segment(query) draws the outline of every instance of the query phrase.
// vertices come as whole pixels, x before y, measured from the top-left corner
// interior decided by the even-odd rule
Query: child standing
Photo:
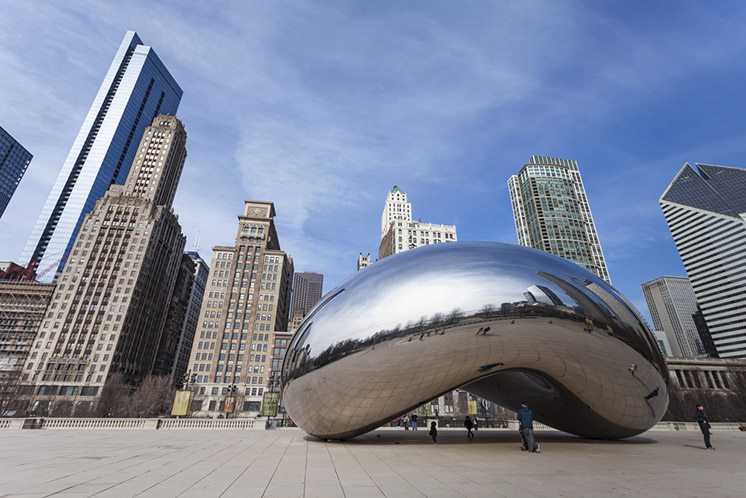
[[[437,444],[437,435],[438,429],[437,431],[436,421],[432,421],[429,433],[433,441],[433,444]]]

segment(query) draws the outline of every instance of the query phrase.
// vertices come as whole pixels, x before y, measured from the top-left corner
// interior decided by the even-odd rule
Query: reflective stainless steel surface
[[[309,434],[325,438],[346,438],[365,433],[427,401],[458,387],[513,410],[524,400],[532,407],[537,420],[564,431],[595,438],[622,438],[648,430],[663,416],[668,404],[668,378],[665,363],[648,328],[620,294],[597,276],[562,258],[528,248],[496,243],[449,243],[424,247],[389,257],[363,270],[326,295],[300,326],[290,346],[283,368],[284,404],[292,419]]]

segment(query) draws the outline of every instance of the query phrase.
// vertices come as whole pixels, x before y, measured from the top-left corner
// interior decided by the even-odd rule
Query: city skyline
[[[683,6],[673,9],[657,6],[634,14],[615,9],[585,10],[540,3],[533,5],[481,11],[461,11],[463,22],[450,24],[455,7],[395,9],[383,7],[373,15],[359,16],[342,6],[302,4],[292,14],[267,5],[218,13],[184,13],[159,5],[144,19],[145,3],[115,15],[109,6],[9,5],[9,34],[0,40],[0,57],[13,76],[0,84],[2,125],[36,156],[0,224],[0,260],[19,260],[23,247],[123,32],[134,28],[155,48],[186,92],[179,116],[190,126],[192,170],[187,171],[175,204],[190,245],[199,236],[203,253],[222,242],[221,234],[233,229],[235,204],[247,198],[272,198],[283,215],[278,221],[286,250],[294,256],[299,270],[323,272],[330,289],[355,272],[350,263],[361,250],[377,247],[380,198],[393,184],[402,185],[428,219],[459,226],[459,239],[516,242],[505,181],[532,154],[575,158],[582,164],[585,184],[614,284],[640,309],[647,312],[639,284],[663,274],[686,275],[657,204],[658,196],[685,161],[740,165],[745,151],[736,125],[742,108],[735,86],[723,82],[746,71],[732,60],[744,42],[736,13]],[[683,27],[695,20],[706,40],[692,41]],[[553,26],[571,22],[575,28],[558,39]],[[608,38],[597,25],[626,34]],[[710,77],[706,83],[690,76],[705,70]],[[530,120],[531,126],[516,128],[518,118]],[[503,28],[499,37],[492,33],[495,21]],[[258,178],[266,167],[278,173]],[[166,30],[159,23],[164,17],[172,20]],[[340,81],[331,86],[328,73]]]

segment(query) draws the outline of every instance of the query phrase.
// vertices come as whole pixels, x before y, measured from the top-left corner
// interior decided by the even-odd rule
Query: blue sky
[[[297,270],[324,272],[327,291],[353,272],[358,251],[377,253],[381,212],[386,193],[395,183],[408,193],[416,219],[457,225],[459,240],[516,241],[506,182],[533,154],[578,159],[614,284],[647,315],[639,284],[662,274],[685,275],[656,200],[685,161],[745,166],[746,10],[739,2],[562,2],[537,0],[517,2],[39,2],[4,2],[0,47],[0,123],[35,156],[0,224],[0,260],[17,259],[125,31],[134,29],[159,55],[184,90],[179,116],[188,128],[188,157],[175,205],[191,248],[199,231],[199,251],[209,258],[211,246],[232,243],[243,199],[274,200],[281,244],[294,258]]]

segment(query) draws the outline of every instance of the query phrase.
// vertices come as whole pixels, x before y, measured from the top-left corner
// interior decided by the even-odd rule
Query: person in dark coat
[[[467,436],[468,438],[472,438],[475,436],[472,432],[474,425],[469,415],[466,415],[465,419],[464,420],[464,426],[467,430]]]
[[[438,431],[437,429],[437,425],[435,421],[432,421],[430,429],[429,434],[432,438],[433,444],[437,444],[437,435]]]
[[[526,403],[522,402],[517,414],[517,419],[519,423],[519,430],[521,434],[523,442],[522,449],[535,453],[540,453],[539,445],[535,441],[533,430],[533,413],[531,409],[527,407]]]
[[[416,413],[412,413],[410,420],[411,420],[411,426],[413,431],[417,431],[418,427],[418,416]]]
[[[710,440],[710,429],[711,427],[708,419],[705,413],[703,404],[697,404],[696,406],[695,419],[697,422],[703,435],[705,444],[707,449],[712,450],[716,450],[712,446]]]

